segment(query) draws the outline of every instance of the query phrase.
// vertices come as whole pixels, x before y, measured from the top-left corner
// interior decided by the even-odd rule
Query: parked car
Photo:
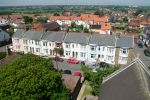
[[[64,70],[63,73],[66,74],[72,74],[71,70]]]
[[[109,67],[109,64],[105,62],[100,62],[99,65],[100,67],[105,68]]]
[[[145,56],[146,56],[150,57],[150,49],[145,49],[144,52]]]
[[[63,62],[64,60],[64,59],[57,56],[53,59],[56,61]]]
[[[137,44],[139,48],[143,48],[143,43],[140,42],[138,43]]]
[[[78,62],[80,61],[74,58],[69,58],[67,61],[69,63],[76,64],[80,63]]]
[[[95,65],[95,62],[87,61],[83,61],[82,60],[81,65],[91,66]]]
[[[80,76],[81,78],[81,75],[82,77],[81,72],[77,71],[78,72],[74,72],[73,75],[76,76]]]

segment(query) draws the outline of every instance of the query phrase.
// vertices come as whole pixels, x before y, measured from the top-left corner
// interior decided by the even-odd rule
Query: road
[[[143,48],[140,48],[136,45],[138,44],[135,44],[134,51],[136,56],[140,56],[139,57],[142,61],[147,67],[150,66],[150,57],[148,57],[144,55],[144,50],[146,49],[145,45]]]
[[[59,70],[63,69],[61,70],[67,70],[65,69],[70,70],[72,71],[70,72],[80,71],[81,69],[81,68],[80,64],[71,64],[66,62],[66,60],[62,61],[64,62],[59,62],[53,61],[54,66],[57,70],[57,66],[58,64],[58,68]]]

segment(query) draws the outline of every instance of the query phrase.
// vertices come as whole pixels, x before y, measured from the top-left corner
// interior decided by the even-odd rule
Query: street
[[[144,51],[146,48],[144,45],[143,48],[140,48],[136,45],[138,44],[135,44],[134,51],[135,55],[138,56],[139,56],[139,57],[142,61],[147,67],[150,66],[150,57],[145,56]]]

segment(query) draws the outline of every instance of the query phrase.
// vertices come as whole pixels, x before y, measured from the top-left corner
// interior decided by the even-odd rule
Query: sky
[[[0,0],[0,6],[14,6],[18,5],[16,6],[20,5],[18,6],[25,5],[127,5],[131,6],[129,5],[140,6],[150,6],[150,0]]]

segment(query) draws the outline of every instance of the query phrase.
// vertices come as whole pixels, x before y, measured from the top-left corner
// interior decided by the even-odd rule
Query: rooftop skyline
[[[53,0],[55,1],[51,0],[1,0],[0,6],[18,6],[33,5],[126,5],[131,6],[129,5],[140,6],[150,6],[150,4],[149,0]]]

